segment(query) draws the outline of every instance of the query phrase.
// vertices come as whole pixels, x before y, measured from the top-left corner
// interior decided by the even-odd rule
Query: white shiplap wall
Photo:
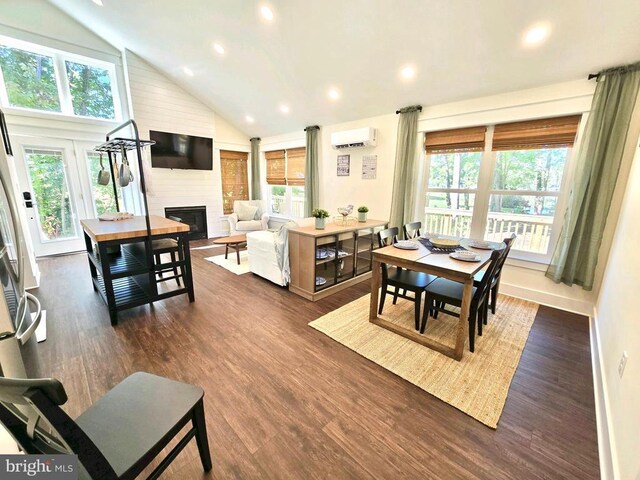
[[[214,139],[214,152],[213,167],[212,171],[188,170],[152,169],[152,195],[147,196],[150,213],[164,215],[164,207],[206,205],[207,211],[208,237],[223,235],[228,227],[223,215],[221,181],[218,142],[223,140],[216,137],[216,115],[211,109],[182,89],[144,60],[129,51],[125,51],[132,111],[139,128],[141,138],[149,138],[149,130],[163,131],[212,138]],[[248,150],[249,138],[246,143],[237,141],[237,137],[245,138],[237,134],[235,143],[240,143],[238,150]]]

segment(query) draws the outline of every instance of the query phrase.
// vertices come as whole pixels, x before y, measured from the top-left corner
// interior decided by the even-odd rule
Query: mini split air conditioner
[[[335,132],[331,134],[331,144],[334,149],[359,148],[376,146],[377,140],[377,133],[375,128],[366,127],[368,128],[361,128],[347,131]]]

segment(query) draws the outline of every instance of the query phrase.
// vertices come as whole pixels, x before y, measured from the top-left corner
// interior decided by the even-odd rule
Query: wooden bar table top
[[[84,231],[93,239],[97,242],[143,237],[147,236],[147,229],[145,216],[135,216],[129,219],[117,221],[102,221],[98,219],[85,219],[80,222]],[[152,235],[160,235],[172,233],[188,232],[190,228],[188,225],[163,217],[156,215],[149,216]]]
[[[448,253],[432,253],[417,240],[413,240],[420,247],[416,250],[405,250],[390,246],[384,247],[373,252],[373,268],[369,319],[372,323],[448,356],[456,360],[462,359],[464,350],[465,339],[467,335],[468,319],[472,296],[474,275],[484,268],[490,260],[492,250],[482,250],[469,247],[467,239],[462,239],[460,245],[479,254],[482,260],[478,262],[467,262],[451,258]],[[404,328],[377,315],[381,281],[381,263],[439,276],[464,284],[461,312],[456,333],[455,344],[453,348],[429,338],[412,329]]]

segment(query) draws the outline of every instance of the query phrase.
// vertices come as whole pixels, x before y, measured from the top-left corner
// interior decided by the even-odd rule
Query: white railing
[[[290,212],[287,212],[287,205],[286,196],[279,196],[271,195],[271,212],[275,214],[280,214],[285,215]],[[290,215],[295,218],[300,218],[304,217],[304,197],[291,197],[291,210]]]
[[[516,233],[517,237],[513,249],[539,253],[547,253],[551,235],[552,217],[533,215],[511,214],[489,212],[485,234],[485,240],[500,241],[512,233]],[[437,233],[461,237],[470,237],[471,218],[472,213],[464,211],[426,208],[424,232]]]

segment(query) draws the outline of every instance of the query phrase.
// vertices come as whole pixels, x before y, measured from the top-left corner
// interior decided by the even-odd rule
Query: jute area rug
[[[482,337],[476,337],[474,354],[469,351],[467,337],[463,359],[458,362],[412,341],[373,324],[368,321],[370,295],[367,295],[309,323],[310,326],[379,365],[492,428],[496,429],[506,400],[508,391],[538,309],[538,304],[502,295],[498,299],[496,315],[489,314],[488,325],[484,325]],[[425,335],[443,343],[453,346],[455,336],[454,332],[458,318],[440,313],[437,319],[429,318]],[[411,301],[399,299],[397,305],[392,305],[392,297],[388,295],[382,317],[408,329],[414,329],[413,305]]]

